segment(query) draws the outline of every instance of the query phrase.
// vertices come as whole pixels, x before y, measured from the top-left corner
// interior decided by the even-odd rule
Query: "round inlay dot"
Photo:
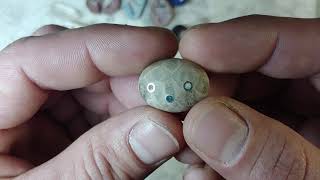
[[[149,92],[151,93],[155,91],[155,84],[153,83],[149,83],[147,86],[148,93]]]
[[[169,95],[170,96],[166,96],[166,100],[167,102],[172,103],[174,101],[174,97]]]
[[[193,87],[192,83],[190,81],[186,81],[184,84],[184,89],[187,91],[191,91]]]

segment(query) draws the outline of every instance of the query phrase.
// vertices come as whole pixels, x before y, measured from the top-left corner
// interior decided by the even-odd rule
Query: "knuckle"
[[[94,180],[102,180],[106,178],[109,179],[114,180],[118,178],[112,172],[112,167],[105,156],[101,151],[101,149],[96,147],[95,143],[91,140],[88,140],[86,144],[84,155],[82,157],[84,176],[87,178],[85,179]]]
[[[304,178],[307,167],[306,158],[305,154],[303,150],[303,146],[299,143],[300,141],[294,138],[290,135],[288,136],[284,136],[283,133],[277,133],[277,131],[272,131],[269,135],[261,149],[261,151],[257,157],[255,162],[252,167],[249,175],[250,179],[280,179],[284,179],[303,180]]]
[[[118,153],[111,147],[108,148],[97,141],[93,139],[87,141],[85,155],[82,157],[84,174],[89,180],[101,180],[105,179],[116,180],[127,180],[132,179],[129,174],[124,171],[118,163],[118,162],[122,161],[120,157],[118,157]]]
[[[61,26],[55,25],[50,24],[52,25],[47,25],[43,26],[37,30],[36,31],[33,35],[38,36],[39,36],[52,33],[59,31],[65,30],[66,28]]]
[[[13,54],[17,51],[24,48],[25,47],[27,42],[29,42],[30,39],[32,39],[32,36],[26,36],[28,37],[23,37],[13,42],[4,48],[1,52],[2,55],[7,55]],[[5,57],[7,56],[3,56]]]

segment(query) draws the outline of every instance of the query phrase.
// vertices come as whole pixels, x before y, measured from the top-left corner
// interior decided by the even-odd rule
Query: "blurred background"
[[[124,24],[140,26],[161,26],[173,30],[178,34],[187,28],[198,24],[212,22],[219,22],[246,15],[254,14],[306,18],[313,18],[319,16],[320,0],[221,0],[121,0],[45,0],[29,0],[25,1],[21,0],[2,0],[0,3],[0,50],[12,42],[22,37],[27,36],[40,27],[49,24],[55,24],[71,28],[75,28],[98,23],[105,23]],[[151,180],[174,180],[182,179],[182,175],[185,168],[185,165],[179,163],[172,159],[146,179]]]

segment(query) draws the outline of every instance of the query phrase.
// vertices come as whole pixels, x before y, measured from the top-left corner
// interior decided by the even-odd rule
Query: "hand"
[[[24,38],[12,44],[0,53],[0,179],[44,179],[48,180],[67,179],[138,179],[144,177],[163,162],[184,147],[184,143],[181,122],[172,115],[147,107],[131,108],[144,104],[136,89],[137,75],[147,65],[152,61],[174,56],[177,50],[177,42],[174,36],[168,31],[156,28],[139,28],[126,26],[106,25],[97,25],[73,30],[65,30],[61,27],[49,26],[42,28],[35,33],[35,37]],[[99,123],[106,118],[105,122]]]
[[[186,117],[183,130],[186,141],[189,146],[207,165],[192,165],[183,178],[187,180],[218,179],[238,180],[283,179],[297,180],[308,179],[312,180],[320,179],[320,150],[316,146],[320,147],[320,56],[319,52],[320,36],[318,29],[320,24],[319,20],[306,20],[266,17],[261,16],[250,16],[221,23],[202,25],[194,28],[185,33],[180,43],[180,51],[183,57],[190,59],[202,65],[212,72],[218,74],[235,74],[222,86],[214,80],[221,75],[211,76],[213,88],[223,89],[233,92],[233,97],[247,104],[260,111],[260,113],[239,102],[228,98],[208,98],[193,107]],[[200,161],[187,149],[184,154],[180,154],[180,160],[192,164]],[[235,80],[239,85],[234,85]]]

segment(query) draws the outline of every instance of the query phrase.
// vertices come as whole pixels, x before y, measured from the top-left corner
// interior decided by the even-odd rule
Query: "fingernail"
[[[240,118],[240,116],[230,109],[225,105],[221,103],[213,103],[210,107],[206,112],[199,116],[199,118],[195,121],[193,129],[191,133],[191,138],[195,147],[209,158],[225,165],[230,164],[234,159],[235,161],[242,150],[248,135],[248,129],[247,125],[244,120]]]
[[[129,143],[132,149],[138,158],[143,162],[148,165],[153,164],[165,159],[179,151],[179,144],[176,138],[164,127],[152,121],[148,120],[146,121],[140,122],[134,126],[129,135]]]

